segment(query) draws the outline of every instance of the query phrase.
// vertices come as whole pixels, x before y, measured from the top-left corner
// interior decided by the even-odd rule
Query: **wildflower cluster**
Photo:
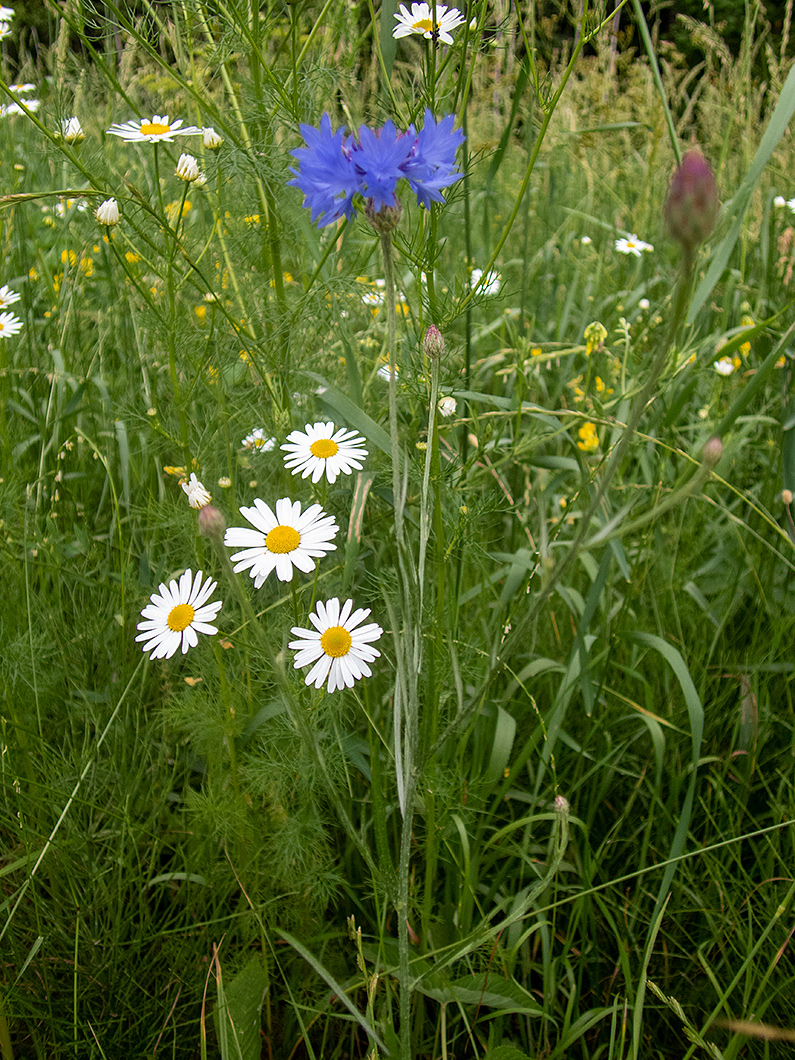
[[[429,208],[432,201],[443,202],[442,190],[460,179],[462,175],[455,167],[455,152],[464,139],[462,131],[453,129],[454,115],[448,115],[437,122],[430,110],[426,108],[423,127],[417,132],[412,124],[406,132],[400,132],[390,120],[377,130],[361,125],[357,137],[346,136],[344,128],[332,133],[330,115],[323,114],[319,128],[302,124],[300,129],[307,146],[292,151],[299,164],[299,169],[290,169],[296,176],[288,184],[299,188],[305,195],[303,205],[311,210],[312,221],[323,227],[344,217],[350,218],[355,210],[354,199],[360,195],[373,213],[398,208],[397,185],[404,178],[416,196],[418,204]]]
[[[234,572],[247,571],[259,590],[273,571],[280,582],[291,582],[296,570],[308,575],[315,570],[318,560],[337,548],[333,540],[340,528],[317,502],[302,510],[302,502],[280,497],[273,508],[260,498],[238,510],[251,526],[226,528],[223,515],[211,506],[211,497],[194,472],[181,484],[191,507],[199,509],[199,529],[203,534],[236,551],[230,556]],[[352,686],[358,678],[371,675],[370,665],[381,653],[371,645],[384,633],[376,623],[361,624],[370,613],[368,609],[353,610],[353,601],[334,598],[316,604],[316,611],[308,617],[314,629],[290,628],[296,639],[288,644],[296,653],[294,665],[296,669],[312,665],[304,683],[319,688],[328,681],[328,692]],[[217,583],[209,581],[203,583],[201,570],[193,580],[190,569],[167,587],[162,584],[143,611],[137,639],[153,658],[170,658],[180,647],[183,653],[198,643],[197,631],[211,636],[219,631],[208,621],[215,618],[222,603],[207,603]],[[281,448],[285,453],[285,466],[305,478],[311,475],[314,484],[324,477],[332,484],[338,476],[360,468],[367,453],[363,438],[354,431],[335,428],[334,422],[307,423],[305,431],[293,431]],[[242,440],[243,448],[268,452],[276,443],[258,427]],[[167,472],[185,473],[185,469],[167,468]]]

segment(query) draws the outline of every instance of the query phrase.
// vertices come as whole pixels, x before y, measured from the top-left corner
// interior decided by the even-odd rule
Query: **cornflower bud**
[[[226,521],[222,511],[208,503],[200,509],[198,517],[198,529],[200,534],[212,541],[222,542],[226,527]]]
[[[430,359],[435,359],[439,358],[443,355],[445,348],[444,338],[438,328],[434,325],[430,325],[426,332],[423,342],[423,353]]]
[[[714,436],[705,444],[702,454],[702,459],[705,466],[710,469],[714,468],[721,458],[723,451],[723,445],[720,437]]]
[[[371,197],[367,202],[365,208],[365,216],[368,222],[375,231],[381,235],[390,233],[399,223],[402,213],[402,208],[399,200],[395,207],[385,206],[377,212],[373,206],[373,201]]]
[[[699,150],[690,150],[683,158],[671,181],[664,208],[664,215],[667,228],[672,238],[681,243],[686,252],[690,253],[712,233],[718,210],[718,191],[713,171]]]

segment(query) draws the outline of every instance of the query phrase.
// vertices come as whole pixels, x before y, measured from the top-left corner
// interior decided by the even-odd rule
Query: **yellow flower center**
[[[187,603],[182,603],[173,607],[169,613],[167,621],[168,627],[173,631],[181,632],[190,625],[194,618],[195,612],[193,606]]]
[[[146,122],[142,122],[140,131],[142,135],[159,135],[170,132],[171,126],[160,123]]]
[[[412,29],[424,32],[433,32],[434,26],[432,19],[420,19],[412,24]]]
[[[285,554],[293,551],[300,545],[300,534],[295,528],[285,525],[278,525],[267,534],[265,545],[268,550],[272,553]]]
[[[326,459],[335,455],[339,450],[339,446],[332,439],[319,439],[311,444],[310,451],[313,456],[322,459]]]
[[[325,631],[321,636],[320,643],[326,655],[335,658],[347,655],[351,647],[352,639],[348,631],[341,626],[332,626]]]

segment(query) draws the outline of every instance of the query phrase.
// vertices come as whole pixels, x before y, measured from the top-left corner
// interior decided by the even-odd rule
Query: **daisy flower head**
[[[312,482],[316,483],[325,475],[329,483],[333,484],[340,473],[351,474],[353,470],[361,470],[363,460],[369,453],[363,446],[364,439],[354,431],[341,428],[336,430],[333,422],[317,422],[306,426],[305,431],[296,430],[289,435],[287,442],[279,447],[288,454],[285,458],[285,467],[292,470],[293,475],[300,473],[302,478],[312,477]]]
[[[191,183],[198,180],[200,176],[197,159],[192,155],[183,152],[179,157],[175,173],[177,177],[187,183]]]
[[[441,398],[438,403],[438,408],[439,412],[443,417],[448,418],[454,415],[457,409],[457,403],[455,397],[448,395]]]
[[[69,144],[79,143],[85,139],[85,134],[79,120],[76,116],[61,119],[61,135],[64,141]]]
[[[414,34],[422,35],[425,39],[431,39],[449,44],[453,43],[452,32],[467,20],[456,8],[449,8],[445,5],[413,2],[409,11],[405,4],[400,4],[400,11],[394,15],[397,23],[393,30],[393,37],[397,39]]]
[[[204,127],[202,131],[203,141],[203,146],[207,149],[215,151],[219,149],[225,141],[215,130],[212,126],[208,127]]]
[[[258,497],[252,507],[242,507],[238,510],[256,529],[232,527],[225,532],[224,543],[227,547],[243,549],[231,556],[235,573],[248,569],[256,588],[260,588],[270,573],[275,569],[278,580],[285,582],[292,580],[294,567],[304,573],[310,573],[316,566],[316,560],[337,547],[332,541],[339,529],[333,517],[326,515],[320,505],[314,503],[302,513],[300,501],[292,502],[287,497],[276,501],[275,512]]]
[[[182,119],[170,121],[168,115],[154,115],[151,120],[146,119],[138,120],[134,119],[123,123],[113,123],[106,133],[118,136],[128,142],[146,142],[150,143],[167,142],[173,142],[174,136],[195,135],[202,135],[202,129],[194,126],[183,127]]]
[[[785,197],[781,195],[776,195],[773,201],[774,208],[784,208],[787,204]]]
[[[7,22],[14,18],[15,14],[15,10],[9,7],[4,6],[0,6],[0,21]],[[18,86],[8,86],[13,90]]]
[[[732,358],[728,356],[724,356],[712,363],[716,372],[721,376],[726,377],[734,373],[736,367]]]
[[[270,452],[275,446],[276,442],[274,438],[267,435],[263,428],[256,428],[249,433],[240,443],[244,448],[260,452]]]
[[[118,224],[121,219],[120,213],[117,202],[115,198],[111,198],[102,202],[95,212],[96,220],[101,224],[109,227]]]
[[[16,335],[20,332],[23,326],[23,321],[10,312],[0,312],[0,338],[4,338]]]
[[[371,645],[383,635],[383,629],[375,623],[361,624],[370,614],[370,609],[353,609],[353,601],[348,599],[341,608],[338,597],[325,602],[318,601],[315,612],[309,616],[314,629],[295,627],[291,630],[299,639],[289,642],[288,647],[296,652],[294,668],[298,669],[314,663],[305,680],[306,685],[313,684],[318,690],[328,678],[328,692],[353,686],[354,682],[364,676],[371,676],[370,663],[380,656],[380,651]]]
[[[143,631],[135,638],[136,642],[143,642],[141,650],[151,652],[150,659],[171,658],[180,647],[183,654],[198,643],[197,632],[213,636],[219,631],[211,624],[222,606],[221,602],[206,603],[218,584],[209,578],[202,584],[203,572],[199,569],[194,580],[191,569],[187,569],[178,582],[172,579],[167,587],[163,582],[159,586],[159,593],[151,595],[149,604],[143,608],[141,615],[144,621],[138,623],[136,629]]]
[[[487,274],[484,281],[480,287],[481,293],[487,296],[495,295],[499,292],[501,284],[501,278],[499,274],[492,271]],[[478,268],[473,268],[471,276],[471,288],[476,288],[484,275],[482,270]]]
[[[633,255],[640,258],[643,252],[650,252],[654,249],[652,245],[640,239],[636,234],[632,233],[627,238],[620,238],[615,241],[615,250],[626,255]]]
[[[20,294],[10,289],[7,285],[3,285],[0,289],[0,310],[20,300]]]
[[[0,40],[4,39],[11,35],[11,27],[9,23],[5,21],[0,21]]]
[[[211,500],[211,496],[204,486],[197,478],[196,473],[191,473],[189,481],[180,483],[188,499],[191,508],[199,509],[209,504]]]

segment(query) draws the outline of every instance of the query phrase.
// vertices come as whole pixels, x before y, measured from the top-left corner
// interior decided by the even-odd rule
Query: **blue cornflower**
[[[359,132],[360,144],[353,154],[353,160],[364,186],[363,194],[372,201],[372,210],[378,214],[384,206],[397,207],[397,201],[395,193],[397,182],[405,175],[402,168],[407,161],[414,146],[414,140],[409,136],[398,132],[390,119],[377,134],[365,126],[361,126]]]
[[[295,179],[288,182],[288,186],[297,186],[304,194],[304,207],[310,208],[312,222],[318,221],[318,227],[323,227],[344,216],[349,218],[353,212],[353,196],[361,190],[361,180],[352,161],[350,151],[345,143],[344,128],[332,134],[329,114],[323,114],[319,129],[305,124],[299,127],[308,147],[296,149],[291,152],[298,160],[300,168],[289,170],[295,174]],[[322,222],[317,220],[323,214]]]
[[[405,178],[416,195],[418,204],[429,208],[432,201],[444,202],[441,190],[463,177],[455,168],[455,153],[465,137],[461,131],[453,129],[454,115],[447,115],[437,123],[430,110],[426,109],[424,127],[417,133],[412,124],[406,133],[398,131],[392,121],[387,121],[380,130],[373,130],[364,125],[359,128],[359,140],[345,136],[344,128],[332,134],[329,114],[323,114],[319,128],[301,124],[300,129],[307,146],[291,151],[299,163],[299,169],[290,169],[296,176],[288,184],[299,188],[305,195],[303,206],[310,208],[312,221],[323,227],[344,216],[349,219],[354,210],[353,199],[359,193],[365,199],[368,210],[375,214],[400,207],[396,192],[398,182]]]

